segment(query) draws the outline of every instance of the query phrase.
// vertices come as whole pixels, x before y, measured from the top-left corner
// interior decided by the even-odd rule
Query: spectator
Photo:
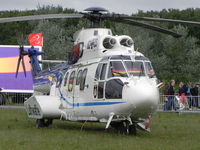
[[[199,102],[198,98],[199,94],[199,90],[197,89],[199,89],[199,85],[197,83],[195,86],[196,91],[195,89],[196,93],[196,97],[197,95],[196,100],[196,107],[199,108],[199,105],[198,100]]]
[[[192,96],[191,100],[190,101],[190,109],[193,105],[193,107],[197,107],[198,109],[198,96],[197,98],[198,94],[198,86],[193,84],[192,85],[190,91],[190,92]]]
[[[174,110],[172,109],[176,110],[174,100],[175,91],[174,87],[175,83],[175,80],[171,80],[170,83],[170,84],[167,90],[167,95],[168,95],[167,99],[168,99],[166,103],[166,106],[167,110]]]
[[[182,81],[181,83],[180,81],[179,86],[179,90],[178,95],[180,98],[182,103],[185,103],[186,99],[186,94],[187,88]]]
[[[190,95],[190,89],[187,85],[182,82],[184,85],[183,84],[183,88],[185,91],[185,95],[188,95],[186,96]]]

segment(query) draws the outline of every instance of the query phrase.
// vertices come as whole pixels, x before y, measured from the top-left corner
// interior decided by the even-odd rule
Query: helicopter
[[[52,68],[46,70],[42,70],[39,63],[38,56],[44,53],[36,50],[33,47],[26,51],[20,45],[16,76],[17,76],[21,60],[24,71],[24,75],[26,75],[26,71],[23,60],[23,56],[29,55],[34,79],[34,88],[35,94],[28,99],[24,103],[28,117],[36,119],[36,127],[43,127],[51,125],[54,119],[82,122],[100,122],[105,123],[105,129],[112,127],[121,133],[125,134],[136,135],[136,128],[146,131],[150,131],[150,121],[151,117],[156,111],[159,101],[159,88],[163,83],[159,83],[150,60],[141,53],[134,49],[134,41],[129,35],[113,35],[111,29],[103,28],[100,25],[102,21],[107,20],[137,26],[170,35],[176,38],[182,37],[178,33],[156,26],[144,23],[139,21],[149,21],[166,22],[186,24],[200,25],[200,22],[178,20],[158,18],[143,17],[114,14],[109,14],[106,9],[99,7],[92,7],[85,9],[85,13],[67,14],[54,14],[27,16],[6,18],[0,18],[0,23],[21,21],[62,18],[71,19],[76,19],[85,18],[91,21],[91,27],[77,31],[74,35],[74,44],[73,51],[67,62],[60,62]]]

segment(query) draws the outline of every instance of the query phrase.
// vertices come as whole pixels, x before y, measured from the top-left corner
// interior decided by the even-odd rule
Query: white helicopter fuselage
[[[157,78],[156,78],[150,61],[142,54],[134,50],[133,40],[128,36],[123,35],[121,36],[113,36],[110,29],[92,28],[94,29],[84,29],[77,33],[75,39],[75,46],[79,44],[79,55],[80,57],[77,62],[71,65],[65,73],[61,72],[58,78],[52,82],[50,93],[48,96],[40,96],[34,95],[25,102],[26,109],[29,117],[39,119],[49,119],[47,118],[77,121],[92,121],[107,122],[106,129],[111,122],[127,120],[132,124],[134,122],[139,122],[144,119],[148,119],[152,113],[154,113],[157,107],[159,99],[159,93],[157,85]]]

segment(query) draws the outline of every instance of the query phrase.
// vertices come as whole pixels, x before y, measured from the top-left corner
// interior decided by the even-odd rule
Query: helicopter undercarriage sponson
[[[59,119],[61,115],[61,113],[59,109],[60,103],[61,105],[60,99],[56,96],[36,96],[34,95],[31,97],[26,101],[24,103],[28,117],[36,119]]]

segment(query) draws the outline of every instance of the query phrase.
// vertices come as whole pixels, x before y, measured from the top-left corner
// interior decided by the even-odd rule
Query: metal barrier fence
[[[158,110],[169,111],[196,111],[200,110],[199,104],[200,96],[185,96],[169,95],[160,95],[160,102],[158,108]]]
[[[5,106],[10,105],[17,105],[15,106],[19,105],[19,106],[21,105],[22,106],[25,100],[29,98],[32,94],[28,93],[0,93],[0,103],[1,107],[3,105],[7,105]]]

